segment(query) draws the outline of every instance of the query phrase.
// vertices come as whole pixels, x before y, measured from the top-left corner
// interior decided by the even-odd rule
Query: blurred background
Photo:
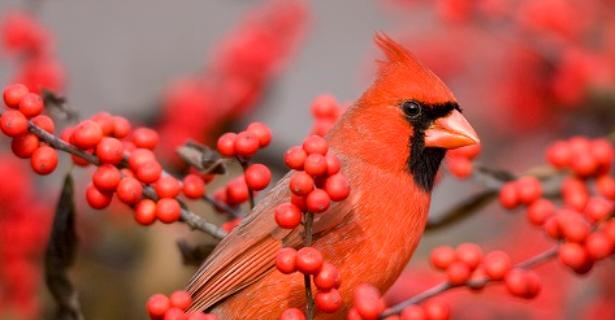
[[[278,177],[283,174],[282,153],[316,128],[309,109],[317,95],[330,94],[343,106],[354,101],[373,79],[378,52],[372,41],[375,32],[385,32],[414,52],[450,86],[483,141],[480,163],[520,173],[544,162],[545,147],[549,142],[576,135],[605,136],[615,128],[615,1],[588,0],[408,0],[264,1],[62,0],[3,0],[0,4],[0,84],[18,80],[33,88],[46,88],[68,98],[68,105],[84,119],[103,110],[160,130],[162,141],[158,152],[168,166],[178,168],[174,150],[190,137],[209,144],[222,132],[243,130],[250,121],[261,121],[272,127],[273,143],[257,160],[271,165]],[[182,225],[139,227],[127,209],[118,203],[103,211],[93,211],[86,206],[83,195],[91,169],[76,170],[80,244],[74,278],[86,319],[145,319],[144,302],[150,294],[182,288],[195,268],[184,265],[176,242],[182,239],[195,246],[215,241]],[[9,140],[1,139],[7,153],[0,158],[0,258],[0,319],[44,319],[52,306],[41,278],[41,258],[63,175],[70,167],[70,159],[63,155],[62,168],[48,178],[33,177],[26,164],[8,154]],[[524,301],[512,298],[496,287],[478,295],[462,290],[444,296],[452,303],[455,319],[544,319],[615,318],[615,282],[608,276],[614,265],[612,259],[599,265],[582,279],[553,262],[537,270],[544,276],[544,289],[538,300]],[[526,258],[550,246],[539,229],[532,228],[521,214],[506,213],[495,204],[452,226],[428,232],[407,270],[390,294],[390,301],[399,300],[438,282],[443,276],[428,269],[428,254],[436,245],[474,241],[489,249],[506,249],[516,261]],[[431,214],[434,218],[485,187],[474,180],[458,180],[445,171],[434,195]],[[194,204],[193,210],[222,225],[228,218],[201,204]],[[220,176],[207,187],[212,192],[229,180]],[[25,59],[22,51],[44,48]],[[230,177],[238,175],[239,168],[231,168]]]

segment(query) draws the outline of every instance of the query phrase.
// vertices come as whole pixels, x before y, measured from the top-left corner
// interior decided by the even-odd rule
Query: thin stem
[[[401,313],[406,308],[412,305],[418,304],[424,301],[434,297],[454,288],[464,287],[471,288],[481,288],[491,282],[496,282],[485,277],[467,282],[465,285],[454,285],[447,282],[442,282],[406,300],[391,307],[381,314],[380,318],[383,319],[389,316]],[[515,265],[515,268],[530,269],[545,263],[554,258],[557,254],[560,245],[555,245],[555,246]]]
[[[39,139],[55,149],[60,150],[79,157],[98,167],[101,163],[99,159],[95,155],[85,152],[70,144],[51,134],[29,121],[28,124],[28,131],[36,135]],[[206,233],[217,239],[221,239],[226,236],[226,232],[214,224],[207,221],[198,215],[186,209],[185,203],[181,200],[177,199],[181,206],[181,221],[185,223],[194,230],[198,230]],[[156,192],[150,186],[145,186],[142,194],[148,198],[156,200],[157,198]],[[124,160],[118,167],[123,167],[127,164]]]
[[[312,320],[314,316],[314,299],[312,293],[311,279],[311,275],[307,274],[304,274],[304,280],[306,299],[306,315],[308,320]],[[313,218],[313,213],[309,212],[305,213],[304,236],[304,246],[308,247],[312,245],[312,234]]]

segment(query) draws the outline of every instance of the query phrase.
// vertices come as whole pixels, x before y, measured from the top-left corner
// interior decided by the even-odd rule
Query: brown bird
[[[408,262],[423,232],[430,203],[430,195],[439,166],[447,150],[478,143],[477,135],[462,115],[454,96],[440,79],[399,44],[384,35],[377,35],[375,40],[386,56],[386,60],[379,61],[380,67],[377,78],[356,103],[349,108],[326,137],[333,152],[342,160],[342,172],[350,181],[352,191],[348,199],[335,204],[327,211],[315,217],[313,246],[321,251],[326,260],[339,268],[342,278],[340,292],[343,296],[344,308],[335,314],[315,313],[315,319],[343,319],[351,305],[353,289],[360,284],[368,283],[384,291],[390,287]],[[194,296],[191,310],[208,310],[223,319],[277,319],[284,310],[291,307],[304,309],[306,302],[302,274],[283,275],[275,267],[275,259],[280,247],[302,247],[302,227],[291,230],[278,228],[274,219],[274,208],[290,199],[287,174],[266,196],[243,222],[222,241],[194,275],[186,289]]]

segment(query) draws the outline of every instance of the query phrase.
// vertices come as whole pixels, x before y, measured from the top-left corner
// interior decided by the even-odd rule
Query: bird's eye
[[[421,115],[422,111],[422,106],[416,102],[412,101],[407,101],[402,104],[403,113],[404,112],[406,116],[410,119],[416,119]]]

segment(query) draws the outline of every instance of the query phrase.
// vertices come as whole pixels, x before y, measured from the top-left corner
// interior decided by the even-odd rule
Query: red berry
[[[266,188],[269,184],[271,180],[271,171],[265,165],[261,164],[254,164],[249,166],[246,170],[244,175],[247,186],[252,190],[260,191]]]
[[[590,234],[586,240],[584,245],[587,253],[592,260],[598,260],[603,259],[611,255],[615,248],[615,244],[605,233],[599,232],[595,232]]]
[[[493,251],[486,255],[483,262],[484,266],[484,270],[489,279],[494,280],[502,280],[511,269],[512,267],[512,263],[510,257],[505,252],[501,251]]]
[[[314,278],[314,283],[319,290],[328,290],[334,288],[338,288],[341,283],[341,275],[339,271],[333,264],[326,262],[325,261],[320,271]]]
[[[450,319],[450,310],[449,306],[445,303],[441,301],[432,301],[425,302],[424,308],[427,318],[431,320],[446,320]]]
[[[156,147],[159,142],[159,136],[157,132],[149,128],[140,127],[134,130],[132,134],[132,142],[139,148],[143,148],[152,150]]]
[[[137,179],[130,177],[124,177],[120,182],[116,190],[117,196],[121,201],[129,205],[137,203],[141,199],[142,195],[143,188],[141,184]]]
[[[100,142],[103,137],[103,133],[101,128],[99,124],[90,120],[86,120],[76,126],[71,136],[71,143],[81,149],[88,149],[93,148]]]
[[[599,177],[596,181],[596,186],[600,194],[606,198],[610,200],[615,200],[615,179],[607,175],[606,175]]]
[[[181,208],[177,200],[168,198],[163,198],[158,201],[156,207],[156,217],[162,222],[166,224],[172,223],[178,221],[181,216]]]
[[[350,190],[350,186],[348,181],[344,175],[340,174],[336,174],[331,176],[326,179],[324,189],[330,197],[332,201],[340,201],[344,200],[349,196]]]
[[[153,224],[156,220],[156,202],[150,199],[141,199],[138,203],[135,209],[135,221],[141,225],[146,226]]]
[[[95,122],[98,123],[101,128],[102,131],[104,136],[109,136],[113,134],[114,129],[113,118],[109,113],[105,112],[101,112],[92,116],[90,119]]]
[[[121,174],[119,170],[115,166],[106,164],[108,165],[103,165],[97,168],[93,175],[92,179],[94,186],[102,191],[109,192],[115,191],[120,182],[121,178]]]
[[[447,157],[447,165],[448,169],[451,173],[451,174],[460,179],[464,179],[470,177],[472,174],[473,169],[473,165],[472,161],[462,157]]]
[[[568,178],[563,181],[562,187],[562,194],[564,202],[567,206],[578,211],[582,211],[585,207],[589,199],[589,192],[584,182],[578,179],[574,178]]]
[[[520,269],[514,269],[509,272],[505,278],[505,283],[506,287],[510,293],[516,296],[529,299],[535,297],[539,293],[540,289],[540,281],[536,273],[532,271],[528,271]]]
[[[49,174],[53,172],[57,166],[58,162],[58,156],[56,150],[48,146],[44,145],[36,149],[32,155],[31,160],[31,166],[35,172],[41,175],[45,175]]]
[[[325,157],[327,165],[327,175],[331,176],[336,174],[340,172],[341,168],[341,164],[339,160],[336,156],[331,153],[327,153]]]
[[[115,138],[105,137],[99,143],[96,148],[96,154],[103,163],[117,164],[123,159],[124,153],[124,147],[121,141]]]
[[[456,251],[457,259],[466,264],[469,268],[473,270],[480,264],[482,257],[482,252],[481,248],[477,245],[472,243],[463,243],[458,246]]]
[[[163,320],[185,320],[187,319],[186,315],[184,311],[178,308],[172,307],[166,312]]]
[[[453,285],[463,285],[467,281],[468,281],[471,275],[471,271],[468,265],[460,261],[456,261],[449,265],[446,271],[447,273],[447,278],[449,282]]]
[[[28,88],[22,84],[11,84],[4,88],[3,94],[3,98],[5,103],[7,107],[17,109],[21,101],[29,92]]]
[[[320,213],[325,211],[329,208],[331,200],[327,192],[321,189],[315,189],[309,193],[306,199],[306,205],[309,212],[316,213]]]
[[[171,176],[164,175],[154,184],[154,188],[159,198],[174,198],[178,196],[182,188],[178,180]]]
[[[260,144],[258,137],[247,131],[243,131],[238,134],[236,138],[234,146],[236,154],[245,158],[249,158],[253,156],[258,151]]]
[[[71,158],[74,164],[81,167],[86,167],[90,165],[89,161],[88,160],[75,155],[71,155]],[[91,153],[87,152],[85,152],[89,154]]]
[[[593,157],[600,167],[609,169],[615,157],[613,147],[610,142],[606,139],[597,139],[591,142],[591,153]]]
[[[26,158],[30,158],[34,152],[39,146],[39,140],[37,136],[29,133],[24,135],[13,138],[11,144],[11,148],[13,152],[17,157],[25,159]]]
[[[291,203],[298,207],[302,212],[307,212],[306,197],[302,196],[298,196],[294,194],[291,194]]]
[[[305,150],[308,155],[313,154],[319,154],[323,156],[327,154],[328,148],[328,144],[326,140],[322,137],[315,135],[307,137],[304,141],[303,146],[304,151]]]
[[[400,320],[427,320],[427,317],[423,308],[417,305],[411,305],[411,306],[404,308],[401,314],[400,315]]]
[[[289,203],[283,203],[276,207],[274,214],[275,222],[282,228],[289,229],[293,229],[298,226],[301,222],[301,216],[302,218],[301,212],[299,208],[293,204]]]
[[[28,121],[24,115],[20,112],[16,110],[6,110],[2,115],[0,119],[0,128],[3,133],[10,137],[15,137],[23,135],[27,133],[28,127]]]
[[[121,139],[126,137],[130,134],[131,130],[131,126],[130,122],[126,119],[122,117],[116,116],[112,117],[113,123],[113,135],[117,138]]]
[[[311,112],[314,118],[319,119],[327,118],[328,119],[337,117],[339,111],[339,107],[337,102],[335,98],[329,95],[322,95],[317,97],[316,97],[312,103],[311,108]]]
[[[305,320],[306,318],[302,311],[296,308],[289,308],[291,309],[286,309],[281,315],[279,319],[280,320]]]
[[[167,297],[161,294],[155,294],[148,299],[146,306],[148,313],[151,318],[162,318],[169,309],[171,308],[170,301]]]
[[[296,264],[297,251],[295,249],[288,247],[284,247],[286,248],[281,248],[277,255],[276,260],[276,267],[281,273],[285,274],[289,274],[293,273],[297,271]]]
[[[573,172],[577,175],[581,177],[588,177],[592,176],[596,174],[599,167],[598,163],[595,160],[591,154],[587,153],[579,154],[572,158],[570,166]]]
[[[253,135],[258,138],[260,148],[263,148],[268,146],[271,140],[272,136],[270,129],[264,124],[259,122],[253,122],[247,127],[246,131],[247,131]]]
[[[102,209],[107,207],[111,202],[112,198],[112,194],[102,192],[93,185],[91,183],[86,190],[86,199],[91,208],[98,209]]]
[[[534,177],[528,176],[530,177],[523,177],[517,180],[515,183],[517,190],[518,197],[520,202],[526,205],[530,204],[541,197],[542,193],[542,188],[539,180]]]
[[[589,262],[589,257],[584,247],[577,243],[568,242],[561,245],[559,249],[559,257],[561,262],[566,265],[570,267],[574,270],[578,270],[583,269],[585,265]]]
[[[343,303],[341,295],[337,289],[331,289],[327,291],[318,291],[314,297],[315,301],[315,305],[318,310],[327,313],[333,313],[337,311],[341,308]]]
[[[28,118],[31,118],[38,115],[42,112],[44,108],[44,104],[42,98],[38,94],[34,93],[28,93],[24,96],[23,96],[19,104],[19,111],[23,114]]]
[[[354,305],[355,309],[360,316],[364,319],[371,320],[379,319],[380,314],[384,312],[385,304],[383,300],[380,295],[380,292],[375,288],[369,285],[363,285],[358,286],[355,290],[354,295]]]
[[[612,202],[601,197],[592,197],[588,202],[585,208],[584,212],[585,216],[589,218],[590,220],[595,222],[597,221],[601,221],[607,218],[613,210],[614,206]]]
[[[290,189],[293,194],[301,196],[304,196],[310,193],[314,188],[314,181],[312,177],[308,174],[304,172],[296,172],[292,174],[290,179],[289,186]]]
[[[550,164],[559,169],[565,168],[569,165],[572,155],[569,145],[563,141],[559,141],[550,146],[547,150],[547,159]]]
[[[155,161],[148,161],[142,164],[137,170],[135,175],[139,181],[144,183],[149,184],[156,182],[161,176],[162,172],[162,167],[158,162],[154,160]]]
[[[294,146],[287,150],[284,156],[284,161],[286,165],[291,169],[298,170],[303,170],[304,163],[306,158],[307,158],[307,154],[302,147],[298,146]]]
[[[324,260],[324,259],[320,251],[312,247],[303,247],[297,251],[296,262],[296,266],[299,271],[305,274],[317,274],[321,270]]]
[[[130,153],[128,160],[129,164],[129,168],[134,172],[135,172],[144,164],[148,162],[153,161],[156,159],[152,151],[147,149],[136,149]]]
[[[317,154],[310,154],[306,159],[304,164],[304,168],[305,172],[313,177],[323,176],[327,171],[327,162],[324,156]]]
[[[184,291],[175,291],[169,296],[171,306],[174,307],[178,308],[184,311],[188,309],[192,302],[192,298],[190,294],[188,292]]]
[[[546,199],[538,199],[529,206],[527,210],[527,217],[532,224],[539,226],[543,225],[547,219],[555,214],[555,205],[550,201]]]
[[[435,267],[442,270],[446,270],[457,258],[457,254],[454,249],[448,246],[440,246],[432,250],[430,257],[431,264]]]
[[[611,240],[611,241],[615,243],[615,220],[612,220],[612,219],[603,225],[603,229],[602,230]]]
[[[241,176],[232,180],[227,184],[226,193],[227,198],[227,202],[232,205],[241,204],[249,199],[249,190],[246,183],[244,178]]]
[[[520,200],[519,198],[518,191],[514,182],[508,182],[501,187],[499,194],[499,201],[502,206],[507,209],[512,209],[516,208],[519,204]]]
[[[54,122],[49,116],[43,115],[38,115],[31,119],[32,123],[47,132],[53,134],[55,130],[55,126]]]
[[[186,197],[192,199],[198,199],[202,197],[205,193],[205,183],[201,177],[195,174],[189,174],[184,178],[183,183],[183,192]]]
[[[583,217],[573,211],[563,210],[557,217],[559,228],[562,234],[568,241],[575,242],[582,242],[586,239],[590,232],[590,227]]]
[[[232,157],[236,155],[235,147],[235,143],[237,139],[237,134],[233,133],[226,133],[224,134],[218,138],[217,145],[218,152],[223,156],[228,157]]]

